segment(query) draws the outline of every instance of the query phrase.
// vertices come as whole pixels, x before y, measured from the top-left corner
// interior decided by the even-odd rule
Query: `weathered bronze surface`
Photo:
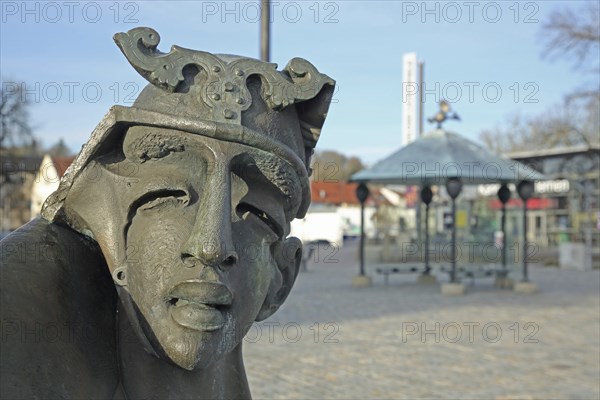
[[[268,318],[284,302],[294,283],[301,259],[301,241],[289,236],[290,220],[304,215],[309,204],[309,164],[332,98],[334,82],[303,59],[295,58],[280,72],[274,64],[236,56],[211,54],[173,46],[169,54],[156,51],[160,36],[150,28],[139,28],[115,35],[115,40],[133,67],[150,82],[131,108],[114,106],[100,123],[55,192],[45,203],[42,219],[34,220],[2,241],[1,294],[2,325],[1,398],[250,398],[242,357],[242,340],[253,322]]]

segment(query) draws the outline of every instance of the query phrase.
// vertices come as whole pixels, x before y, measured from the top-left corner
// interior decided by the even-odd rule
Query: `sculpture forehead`
[[[170,129],[142,126],[130,127],[124,139],[123,146],[125,155],[129,158],[142,163],[148,160],[163,158],[173,153],[195,150],[207,157],[229,160],[241,154],[248,154],[255,161],[264,160],[265,162],[259,164],[286,169],[293,173],[293,167],[283,159],[266,151],[247,145],[239,143],[224,141],[208,137]]]
[[[292,166],[282,158],[259,149],[246,145],[218,140],[206,137],[168,129],[140,126],[129,128],[123,143],[124,152],[127,158],[142,164],[150,160],[166,159],[178,153],[193,152],[199,155],[202,163],[214,164],[214,167],[222,168],[227,164],[237,175],[248,177],[258,172],[272,183],[287,198],[298,197],[302,191],[299,177]],[[190,159],[189,157],[173,158],[175,163]],[[185,169],[194,170],[194,165],[187,165]]]

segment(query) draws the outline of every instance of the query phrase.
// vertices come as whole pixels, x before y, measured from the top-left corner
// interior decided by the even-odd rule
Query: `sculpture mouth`
[[[195,281],[186,281],[175,286],[168,296],[167,301],[170,311],[171,316],[175,322],[184,327],[198,331],[211,332],[222,328],[225,324],[225,318],[224,314],[227,308],[232,304],[233,296],[230,290],[223,284],[219,282]]]

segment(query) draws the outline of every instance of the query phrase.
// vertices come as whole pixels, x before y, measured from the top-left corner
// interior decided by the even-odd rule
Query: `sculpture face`
[[[103,248],[107,260],[119,259],[115,249],[126,247],[128,255],[121,270],[126,276],[125,287],[135,306],[129,318],[138,320],[143,331],[157,353],[186,369],[205,368],[238,345],[263,307],[271,307],[266,300],[272,285],[282,282],[281,274],[273,252],[289,229],[284,213],[285,197],[282,190],[289,190],[296,182],[276,178],[294,176],[286,162],[273,155],[244,145],[158,128],[136,127],[130,129],[123,144],[126,160],[104,164],[108,172],[136,168],[128,183],[120,183],[124,193],[104,193],[108,200],[126,195],[127,201],[120,203],[128,209],[124,242]],[[120,225],[123,221],[108,221],[108,225]],[[293,262],[293,252],[289,257]]]
[[[299,239],[287,237],[291,219],[304,216],[310,202],[309,162],[328,110],[335,82],[304,59],[294,58],[279,72],[276,65],[241,56],[216,55],[175,46],[166,54],[158,51],[159,34],[150,28],[136,28],[113,37],[133,67],[150,82],[131,107],[114,106],[101,121],[54,193],[46,202],[42,211],[44,218],[64,224],[97,241],[116,284],[128,319],[146,350],[187,370],[206,368],[216,361],[237,347],[254,321],[269,317],[285,300],[294,282],[301,256]],[[237,365],[229,366],[239,374],[242,357]]]

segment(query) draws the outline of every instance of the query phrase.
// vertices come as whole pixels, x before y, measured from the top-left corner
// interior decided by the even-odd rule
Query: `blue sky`
[[[502,123],[510,113],[529,115],[539,113],[560,102],[563,96],[590,79],[566,60],[550,61],[542,58],[540,27],[552,10],[567,7],[578,10],[583,2],[535,1],[484,1],[430,2],[394,1],[273,1],[272,49],[271,59],[282,67],[293,57],[303,57],[336,80],[338,88],[318,147],[358,156],[369,164],[389,154],[401,146],[402,74],[402,53],[415,51],[425,63],[426,98],[425,117],[436,112],[438,98],[449,97],[463,122],[448,122],[446,127],[477,141],[479,132]],[[46,146],[62,137],[73,150],[79,149],[110,106],[115,103],[128,105],[146,83],[131,67],[112,40],[112,34],[140,26],[151,26],[161,34],[160,50],[167,51],[172,44],[211,52],[237,54],[258,57],[259,22],[256,11],[259,1],[239,2],[207,1],[140,1],[42,2],[2,1],[1,50],[0,73],[5,82],[26,81],[36,133]]]

